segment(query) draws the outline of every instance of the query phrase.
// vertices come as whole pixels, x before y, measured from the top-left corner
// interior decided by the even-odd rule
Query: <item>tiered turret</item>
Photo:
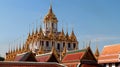
[[[57,26],[58,22],[57,18],[53,12],[52,7],[52,5],[50,5],[50,8],[47,14],[44,18],[44,30],[43,32],[41,25],[38,31],[37,27],[35,31],[33,30],[32,29],[32,33],[28,33],[28,36],[25,43],[22,47],[17,48],[16,51],[9,51],[6,56],[7,60],[13,60],[17,54],[31,51],[37,54],[41,54],[49,52],[51,52],[51,50],[54,52],[60,54],[58,55],[59,57],[61,52],[63,54],[61,54],[62,56],[65,55],[67,49],[68,51],[71,50],[78,49],[78,42],[73,30],[72,31],[70,35],[69,35],[67,30],[67,33],[65,33],[63,27],[62,29],[59,33]]]

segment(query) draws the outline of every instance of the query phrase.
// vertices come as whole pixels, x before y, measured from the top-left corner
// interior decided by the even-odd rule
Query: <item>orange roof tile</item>
[[[66,54],[62,61],[63,63],[68,62],[76,61],[80,61],[80,60],[84,54],[85,52],[85,50],[79,50],[76,52],[74,52]]]
[[[119,58],[120,50],[120,44],[116,44],[114,45],[104,46],[104,47],[101,54],[98,59],[98,63],[106,63],[119,62]]]

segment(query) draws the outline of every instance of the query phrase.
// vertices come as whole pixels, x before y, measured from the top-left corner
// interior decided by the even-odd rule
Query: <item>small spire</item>
[[[34,21],[33,24],[32,35],[34,35]]]
[[[91,39],[88,44],[88,47],[90,47],[91,43]]]
[[[76,37],[74,33],[73,28],[72,31],[70,35],[70,39],[73,41],[76,41]]]
[[[34,35],[34,28],[32,31],[32,35]]]
[[[50,4],[49,12],[52,13],[52,1]]]
[[[70,34],[74,35],[74,30],[72,28],[72,33]]]
[[[96,48],[95,52],[94,56],[95,54],[96,59],[98,59],[99,55],[98,43],[97,45],[96,43]]]
[[[16,45],[16,52],[18,52],[18,45]]]
[[[10,53],[10,44],[9,42],[8,53]]]
[[[36,27],[36,35],[38,33],[38,29]]]
[[[42,28],[40,24],[40,27],[39,32],[42,32]]]
[[[19,44],[19,52],[21,52],[21,44]]]
[[[62,56],[63,57],[66,53],[67,51],[66,44],[63,49]]]
[[[37,21],[36,19],[36,35],[38,32],[38,28],[37,25],[38,27]]]
[[[64,31],[62,27],[62,35],[64,35]]]
[[[69,39],[68,30],[67,28],[66,36],[65,36],[67,40]]]
[[[29,23],[29,29],[28,36],[29,38],[31,34],[30,33],[30,25]]]

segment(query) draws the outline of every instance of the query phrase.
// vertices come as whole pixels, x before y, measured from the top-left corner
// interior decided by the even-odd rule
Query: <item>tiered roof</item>
[[[34,54],[31,52],[25,52],[27,53],[17,54],[14,61],[32,61],[36,62],[37,60],[35,58],[35,54]]]
[[[37,61],[40,62],[60,62],[53,52],[51,52],[49,53],[41,54],[36,56]]]
[[[120,62],[120,44],[116,44],[112,45],[104,46],[103,50],[102,50],[101,54],[98,59],[98,63],[113,63]]]
[[[77,66],[80,66],[83,65],[82,67],[88,66],[88,67],[93,67],[96,66],[97,67],[96,63],[97,64],[97,62],[91,50],[90,47],[87,47],[88,48],[82,49],[82,50],[74,50],[74,51],[67,52],[67,54],[64,57],[62,61],[63,64],[65,64],[66,66],[68,66],[68,67],[76,67]],[[84,65],[83,65],[84,64]]]
[[[66,54],[62,61],[64,63],[71,62],[80,61],[83,56],[85,53],[86,49],[82,49],[84,50],[80,50],[69,52]]]

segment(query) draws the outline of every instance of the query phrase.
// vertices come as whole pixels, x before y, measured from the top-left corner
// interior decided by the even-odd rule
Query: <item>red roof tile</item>
[[[98,67],[94,65],[82,64],[81,67]]]
[[[36,58],[38,62],[47,62],[50,57],[50,55],[45,55],[47,56],[37,56]]]
[[[120,58],[119,60],[120,48],[120,44],[114,44],[116,45],[112,45],[106,46],[104,47],[101,54],[98,59],[98,63],[106,63],[119,62]]]
[[[23,56],[24,55],[20,55],[16,56],[14,61],[19,61]]]
[[[51,51],[50,53],[40,54],[36,56],[37,61],[40,62],[47,62],[53,54]]]
[[[63,65],[66,65],[68,67],[78,67],[76,66],[80,63],[78,62],[76,63],[67,63]]]
[[[16,55],[15,59],[13,60],[16,61],[28,61],[26,60],[31,61],[36,61],[35,57],[32,52],[27,52],[25,53]],[[30,57],[31,55],[32,57],[33,58]],[[28,60],[29,59],[31,60]]]
[[[3,67],[65,67],[64,65],[57,63],[56,63],[46,62],[48,63],[44,62],[46,63],[40,62],[0,62],[0,67],[2,66]]]
[[[76,61],[80,61],[80,59],[81,59],[85,52],[84,50],[79,50],[76,52],[74,52],[66,54],[62,61],[63,63],[68,62]]]

